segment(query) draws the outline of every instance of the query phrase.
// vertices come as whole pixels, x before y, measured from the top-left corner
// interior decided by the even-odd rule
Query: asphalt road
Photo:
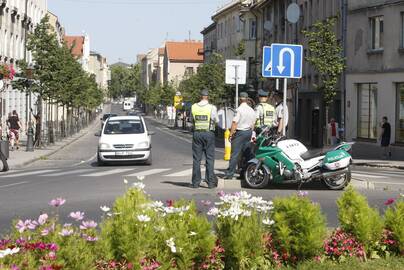
[[[202,188],[195,190],[188,187],[191,177],[192,161],[190,135],[182,132],[170,130],[158,122],[147,119],[148,128],[156,133],[152,138],[153,166],[137,165],[119,165],[99,167],[95,161],[95,157],[98,140],[94,135],[100,125],[96,123],[93,130],[72,144],[47,159],[35,162],[21,170],[8,172],[0,175],[0,233],[6,233],[13,219],[20,218],[34,218],[43,212],[52,211],[48,204],[50,200],[56,197],[62,197],[67,199],[67,203],[60,209],[59,215],[63,220],[72,211],[84,211],[88,218],[98,220],[103,216],[99,206],[106,205],[110,207],[115,199],[123,194],[126,188],[122,180],[126,179],[130,182],[138,181],[136,176],[145,175],[146,192],[155,199],[162,200],[185,198],[197,201],[206,200],[217,201],[217,190]],[[398,196],[400,192],[404,187],[404,171],[389,169],[380,169],[360,167],[353,169],[353,175],[355,179],[369,180],[373,182],[377,190],[360,189],[360,192],[367,196],[371,205],[383,210],[385,201],[389,198]],[[342,192],[326,190],[315,184],[302,187],[314,201],[319,203],[327,217],[329,226],[338,226],[336,200]],[[248,190],[248,192],[270,200],[277,196],[285,196],[296,193],[297,186],[293,185],[289,186],[272,186],[264,190]],[[220,160],[223,156],[222,150],[217,148],[216,159]],[[111,112],[122,113],[120,106],[114,105]],[[226,192],[240,191],[240,188],[228,188]]]

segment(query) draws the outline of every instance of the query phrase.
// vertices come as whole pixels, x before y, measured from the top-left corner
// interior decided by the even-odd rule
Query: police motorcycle
[[[328,149],[326,152],[311,152],[299,141],[292,139],[287,139],[281,136],[277,133],[276,128],[263,127],[262,132],[256,137],[255,150],[255,158],[250,160],[244,169],[243,186],[256,189],[260,189],[264,188],[270,183],[296,183],[301,185],[312,181],[322,181],[328,189],[335,190],[342,190],[348,185],[351,179],[351,173],[350,166],[352,158],[349,152],[352,148],[353,143],[342,143],[336,147]]]

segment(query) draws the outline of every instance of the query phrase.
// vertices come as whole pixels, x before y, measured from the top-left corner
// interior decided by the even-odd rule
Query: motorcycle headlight
[[[149,146],[149,142],[148,141],[145,141],[138,143],[137,147],[140,148],[148,148]]]
[[[99,149],[103,150],[110,149],[111,149],[111,146],[109,144],[105,143],[100,143],[99,145]]]

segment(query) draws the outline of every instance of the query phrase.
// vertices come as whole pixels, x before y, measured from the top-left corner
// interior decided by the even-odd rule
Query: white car
[[[139,161],[149,165],[152,165],[151,140],[151,136],[153,132],[148,131],[144,119],[139,116],[117,116],[108,118],[101,131],[95,134],[96,136],[100,136],[97,154],[97,161],[100,166],[106,163],[121,162],[137,162]]]

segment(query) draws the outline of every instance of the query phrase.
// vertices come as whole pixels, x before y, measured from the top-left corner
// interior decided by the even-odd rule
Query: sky
[[[189,31],[191,31],[191,39],[202,40],[200,32],[211,23],[211,16],[218,8],[230,0],[48,0],[48,9],[59,17],[59,21],[65,28],[67,35],[81,35],[86,32],[90,37],[90,46],[92,51],[97,51],[107,58],[109,65],[119,61],[130,63],[135,63],[137,54],[144,53],[153,48],[160,47],[166,39],[182,41],[189,38]]]

